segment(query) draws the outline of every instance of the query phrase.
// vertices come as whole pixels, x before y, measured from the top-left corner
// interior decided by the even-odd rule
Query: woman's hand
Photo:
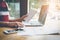
[[[21,22],[25,19],[23,18],[25,18],[29,15],[23,15],[22,17],[16,20],[16,21]]]
[[[21,22],[11,22],[7,23],[8,26],[13,28],[15,27],[18,28],[16,27],[21,27],[22,28],[23,27],[23,23]]]
[[[24,19],[25,18],[29,15],[24,15],[20,18],[18,18],[14,20],[8,20],[11,22],[17,22],[15,21],[19,22],[22,22]]]
[[[21,28],[25,27],[23,26],[25,25],[21,22],[16,22],[16,25]]]

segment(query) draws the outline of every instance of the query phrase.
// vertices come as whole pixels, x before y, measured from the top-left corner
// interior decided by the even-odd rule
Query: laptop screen
[[[47,13],[48,5],[42,5],[39,17],[38,21],[42,24],[44,24],[46,19]]]

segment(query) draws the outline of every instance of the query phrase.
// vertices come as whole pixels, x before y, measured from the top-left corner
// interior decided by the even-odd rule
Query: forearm
[[[17,22],[15,21],[19,22],[22,22],[23,21],[26,16],[27,18],[27,15],[25,15],[20,18],[18,18],[14,20],[8,20],[11,22]]]
[[[19,18],[14,20],[9,20],[9,22],[17,22],[15,21],[19,22],[22,22],[23,20],[23,18]]]
[[[13,27],[17,24],[16,23],[10,22],[0,22],[0,27]]]
[[[0,27],[2,27],[6,26],[7,28],[8,24],[7,22],[0,22]]]
[[[22,20],[23,19],[19,18],[14,20],[9,20],[9,22],[17,22],[15,21],[19,22],[22,22]]]

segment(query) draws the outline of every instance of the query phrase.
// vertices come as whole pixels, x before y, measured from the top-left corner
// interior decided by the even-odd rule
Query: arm
[[[15,27],[16,23],[14,22],[0,22],[0,27]]]
[[[8,24],[4,22],[0,22],[0,27],[8,26],[6,25]]]
[[[22,22],[23,21],[26,16],[27,18],[27,15],[25,15],[20,18],[13,20],[9,20],[9,22],[17,22],[15,21]]]
[[[15,28],[23,26],[22,22],[0,22],[0,27],[6,27]]]
[[[4,27],[14,27],[18,24],[23,25],[21,24],[23,23],[21,23],[24,18],[28,16],[26,15],[25,15],[20,18],[13,20],[9,20],[9,22],[0,22],[0,28],[1,26]],[[18,25],[18,26],[19,26],[20,25]]]

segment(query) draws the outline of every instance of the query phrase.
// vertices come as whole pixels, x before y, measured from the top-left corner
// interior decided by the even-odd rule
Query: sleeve
[[[8,5],[8,3],[6,3],[6,4],[8,8],[8,10],[12,10],[11,9]]]

